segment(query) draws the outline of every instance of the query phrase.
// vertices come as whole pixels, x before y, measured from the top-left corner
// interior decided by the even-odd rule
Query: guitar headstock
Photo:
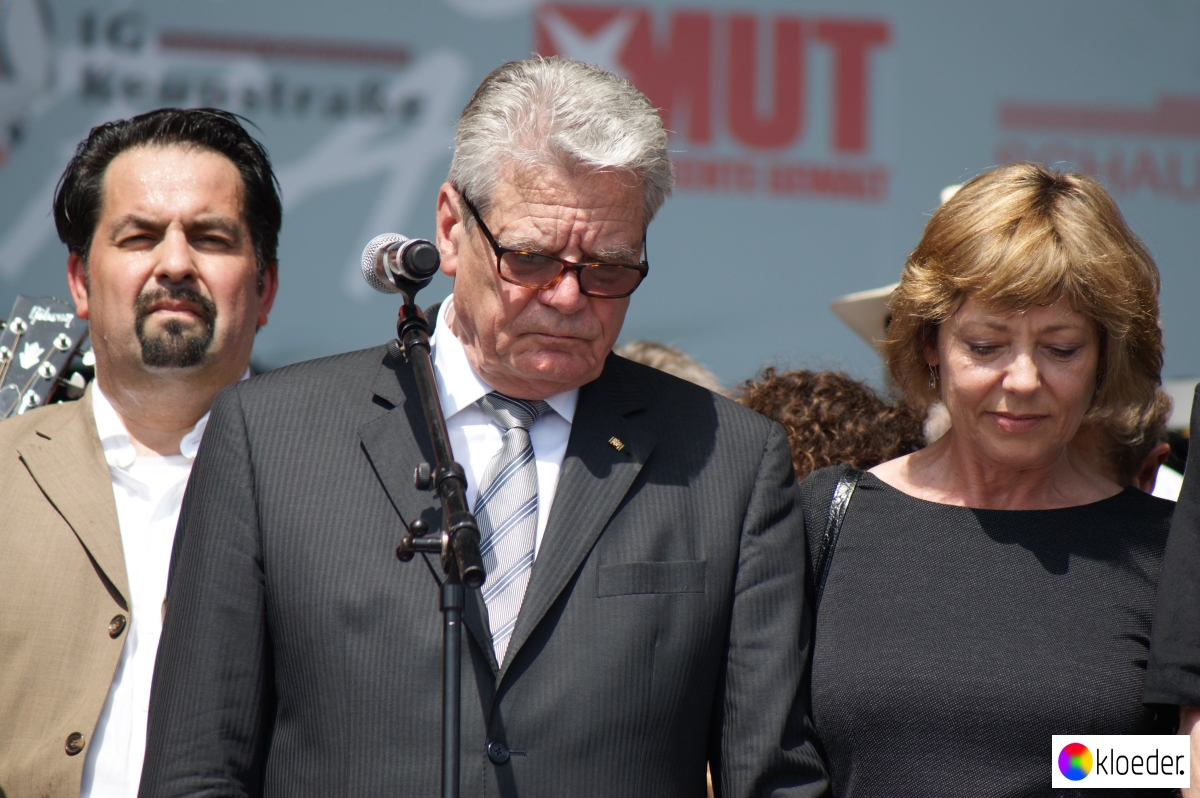
[[[65,370],[87,337],[88,327],[86,321],[76,318],[74,306],[51,297],[28,297],[19,294],[0,336],[0,419],[21,414],[32,408],[48,403],[65,380]]]

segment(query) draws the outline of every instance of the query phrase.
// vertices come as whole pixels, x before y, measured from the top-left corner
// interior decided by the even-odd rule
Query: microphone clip
[[[429,322],[422,309],[413,302],[412,298],[405,294],[405,303],[400,306],[397,319],[397,337],[388,343],[388,350],[394,361],[398,362],[403,361],[408,362],[408,349],[406,342],[411,341],[419,344],[427,341],[432,332]]]
[[[411,239],[395,234],[383,234],[373,239],[364,249],[362,259],[362,273],[369,285],[383,293],[401,293],[406,304],[412,304],[416,293],[427,285],[438,271],[440,264],[440,253],[432,242],[421,239]]]

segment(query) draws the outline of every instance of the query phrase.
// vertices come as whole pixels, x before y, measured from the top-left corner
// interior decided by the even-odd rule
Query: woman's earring
[[[934,367],[931,364],[929,367],[930,372],[930,376],[928,386],[929,390],[935,390],[937,387],[937,373]]]

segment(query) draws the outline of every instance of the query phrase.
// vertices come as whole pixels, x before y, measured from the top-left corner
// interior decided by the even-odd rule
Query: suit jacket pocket
[[[704,593],[705,587],[706,561],[674,561],[670,562],[641,562],[601,565],[598,572],[598,597],[640,594]]]

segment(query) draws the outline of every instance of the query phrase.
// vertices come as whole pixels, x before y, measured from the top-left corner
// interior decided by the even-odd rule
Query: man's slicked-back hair
[[[661,117],[645,95],[623,78],[597,67],[554,56],[507,63],[488,74],[464,109],[457,125],[456,145],[448,180],[460,193],[465,193],[483,214],[489,209],[503,167],[559,168],[578,176],[600,172],[626,174],[643,188],[643,223],[648,224],[674,188],[674,177]]]
[[[107,168],[118,155],[130,149],[146,146],[161,147],[177,145],[212,151],[230,159],[242,177],[245,220],[249,228],[255,253],[260,281],[267,264],[275,262],[282,212],[278,183],[265,148],[245,130],[240,121],[244,118],[226,111],[208,108],[191,109],[163,108],[128,119],[111,121],[93,128],[81,143],[59,180],[54,199],[54,214],[58,235],[71,252],[87,260],[103,203],[103,180]]]

